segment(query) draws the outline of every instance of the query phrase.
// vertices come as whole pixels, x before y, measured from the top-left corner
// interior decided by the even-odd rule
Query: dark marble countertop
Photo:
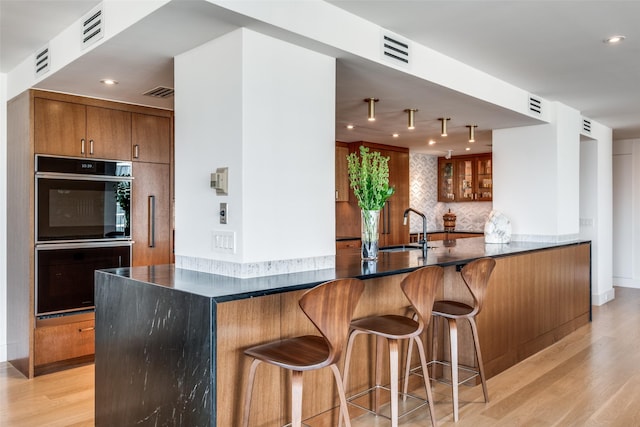
[[[336,257],[336,268],[252,278],[237,278],[176,268],[172,265],[163,265],[110,269],[106,272],[153,285],[166,287],[211,298],[218,302],[229,301],[309,288],[325,281],[341,278],[355,277],[365,279],[409,272],[423,266],[434,265],[447,266],[465,264],[475,259],[487,256],[498,257],[557,247],[586,243],[589,241],[578,240],[558,243],[540,242],[513,242],[506,244],[484,244],[484,237],[475,237],[454,240],[455,246],[445,246],[443,241],[430,242],[426,260],[422,258],[422,250],[414,250],[403,252],[381,252],[376,262],[362,262],[359,249],[340,251]]]

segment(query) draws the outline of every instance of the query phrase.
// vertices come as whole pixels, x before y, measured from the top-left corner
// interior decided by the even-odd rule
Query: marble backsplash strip
[[[442,203],[437,201],[438,175],[438,158],[431,155],[410,153],[410,206],[424,213],[427,218],[427,231],[444,230],[443,215],[451,209],[452,213],[457,214],[455,231],[469,231],[480,232],[484,231],[484,225],[492,209],[492,202]],[[411,215],[410,224],[411,233],[417,233],[422,231],[422,220],[416,215]]]
[[[175,267],[196,271],[240,278],[249,278],[308,271],[335,268],[335,256],[323,256],[307,258],[259,262],[253,263],[240,263],[202,258],[175,255]]]
[[[553,235],[532,235],[516,234],[512,234],[511,239],[513,241],[529,242],[554,243],[559,243],[575,241],[581,239],[579,234]]]

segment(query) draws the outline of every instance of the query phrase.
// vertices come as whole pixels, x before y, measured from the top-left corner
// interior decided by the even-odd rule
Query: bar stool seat
[[[451,380],[454,421],[459,421],[458,389],[460,384],[466,383],[475,377],[480,376],[485,402],[489,402],[489,399],[477,327],[475,318],[481,310],[489,280],[496,263],[493,258],[482,258],[473,261],[464,266],[461,271],[461,275],[474,300],[473,306],[460,301],[452,300],[440,300],[434,302],[432,313],[434,317],[433,328],[432,354],[433,360],[428,363],[432,368],[437,364],[448,366],[451,370]],[[478,367],[477,369],[459,366],[458,357],[458,341],[457,320],[467,320],[470,324],[474,345],[474,351]],[[446,319],[449,328],[450,361],[437,360],[438,318]],[[410,372],[411,354],[409,351],[407,360],[404,390],[407,388],[407,379]],[[469,371],[472,375],[466,377],[460,382],[459,377],[459,370]]]
[[[340,400],[341,416],[349,427],[350,422],[342,378],[337,366],[347,339],[349,325],[357,304],[364,290],[364,283],[357,279],[339,279],[319,285],[305,293],[299,301],[299,306],[323,336],[309,335],[295,337],[254,346],[245,350],[245,354],[253,359],[250,369],[246,389],[243,419],[243,426],[248,427],[253,387],[257,368],[261,362],[265,362],[291,371],[291,426],[302,427],[302,395],[303,389],[302,372],[330,367],[334,375]]]
[[[421,405],[428,404],[430,412],[432,425],[436,426],[436,420],[430,382],[428,374],[424,346],[420,337],[430,320],[432,307],[437,289],[442,286],[443,278],[443,268],[436,266],[430,266],[416,270],[405,277],[401,283],[401,287],[405,295],[418,315],[416,320],[409,317],[397,315],[388,315],[372,316],[352,321],[350,334],[345,355],[344,386],[346,390],[351,355],[355,338],[361,334],[369,334],[377,337],[376,351],[376,383],[375,387],[356,394],[349,399],[360,396],[370,391],[375,391],[375,406],[373,411],[376,415],[380,415],[380,388],[387,388],[381,385],[381,369],[383,340],[387,340],[389,349],[391,408],[391,418],[392,427],[396,427],[400,418],[398,404],[398,390],[399,374],[398,355],[399,351],[398,340],[407,339],[416,343],[424,373],[424,384],[427,397],[426,402]]]

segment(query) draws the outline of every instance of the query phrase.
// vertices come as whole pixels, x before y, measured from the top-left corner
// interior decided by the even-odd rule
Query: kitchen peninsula
[[[494,257],[497,262],[478,324],[487,375],[491,377],[553,343],[590,320],[591,242],[485,244],[482,237],[455,240],[446,247],[438,241],[424,259],[420,250],[381,253],[378,262],[363,263],[357,250],[339,252],[334,269],[243,279],[179,269],[171,265],[114,269],[96,272],[96,426],[133,425],[239,426],[249,363],[242,350],[246,347],[284,337],[317,332],[296,304],[305,290],[325,281],[345,277],[357,277],[365,280],[365,292],[356,311],[356,317],[385,313],[405,314],[407,304],[398,284],[407,273],[425,265],[442,265],[445,269],[445,285],[438,296],[469,299],[457,269],[471,260],[486,256]],[[288,389],[286,377],[277,369],[264,367],[258,372],[254,393],[252,426],[283,425],[288,417]],[[304,418],[314,417],[328,424],[337,422],[331,372],[305,375]],[[347,394],[368,387],[374,363],[367,360],[369,351],[357,347]],[[462,364],[473,365],[472,353],[460,355]],[[468,331],[460,329],[461,340],[469,340]],[[362,347],[373,343],[362,340]],[[352,409],[351,417],[359,415]]]

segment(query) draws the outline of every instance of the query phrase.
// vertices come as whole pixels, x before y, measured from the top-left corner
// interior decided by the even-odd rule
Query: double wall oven
[[[38,319],[92,310],[94,306],[94,271],[99,269],[131,266],[131,247],[130,210],[132,179],[130,162],[47,156],[37,155],[35,161],[35,228],[36,288],[35,309]]]

